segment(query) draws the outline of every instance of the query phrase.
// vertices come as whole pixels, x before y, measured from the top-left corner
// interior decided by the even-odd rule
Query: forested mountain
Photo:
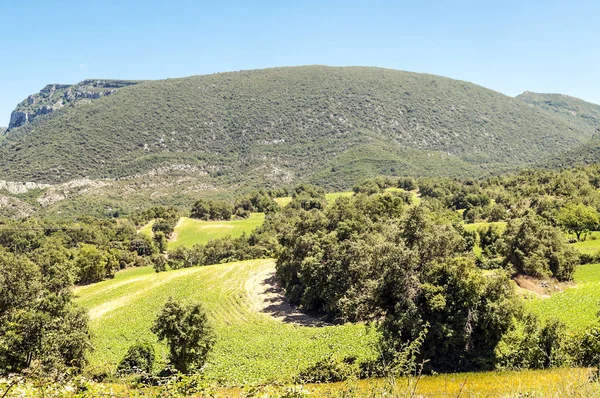
[[[523,102],[473,84],[436,76],[376,68],[307,66],[235,72],[146,82],[127,87],[83,105],[66,107],[10,131],[0,146],[0,180],[53,183],[64,182],[80,177],[101,178],[126,177],[166,167],[187,170],[196,175],[208,175],[224,184],[255,182],[287,182],[307,180],[325,185],[350,185],[359,178],[382,174],[479,176],[537,162],[548,154],[576,147],[590,139],[593,132]]]

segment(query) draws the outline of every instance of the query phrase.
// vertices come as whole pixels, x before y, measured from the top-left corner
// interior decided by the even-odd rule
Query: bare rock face
[[[7,131],[24,125],[31,122],[37,117],[55,112],[67,105],[72,104],[82,99],[90,99],[95,100],[115,93],[121,88],[136,84],[138,83],[134,81],[108,80],[86,80],[82,82],[74,85],[51,84],[44,87],[39,93],[31,95],[21,102],[12,113]]]

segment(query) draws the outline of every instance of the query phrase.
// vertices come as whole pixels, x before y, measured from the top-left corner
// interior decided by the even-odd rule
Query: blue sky
[[[441,75],[473,82],[512,96],[524,91],[561,92],[600,104],[600,1],[511,0],[499,1],[324,1],[210,1],[94,0],[0,0],[2,27],[0,41],[0,125],[7,125],[10,113],[17,103],[49,83],[75,83],[87,78],[159,79],[217,72],[278,66],[311,64],[376,66]]]

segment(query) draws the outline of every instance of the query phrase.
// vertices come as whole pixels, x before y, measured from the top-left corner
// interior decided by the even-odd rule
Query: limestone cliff
[[[42,89],[39,93],[31,95],[17,105],[16,109],[12,113],[7,131],[24,125],[43,115],[49,114],[66,106],[77,102],[84,99],[94,100],[114,93],[124,87],[136,84],[136,81],[111,80],[97,80],[89,79],[74,85],[54,84],[48,85]]]

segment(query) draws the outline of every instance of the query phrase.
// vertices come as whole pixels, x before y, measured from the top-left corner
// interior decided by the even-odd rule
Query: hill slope
[[[545,94],[526,92],[515,98],[534,106],[543,109],[549,113],[564,120],[570,126],[577,130],[584,131],[588,134],[592,134],[591,139],[581,145],[563,152],[552,153],[549,158],[543,164],[552,167],[569,167],[575,165],[580,165],[591,164],[600,162],[600,105],[587,102],[580,99],[565,95],[559,94]]]
[[[211,321],[216,328],[218,340],[205,372],[207,379],[230,385],[274,381],[289,382],[300,370],[332,355],[341,357],[354,356],[359,359],[374,357],[373,344],[376,336],[363,325],[351,324],[318,327],[299,324],[287,316],[281,317],[281,305],[265,292],[266,307],[258,305],[257,298],[271,287],[262,283],[274,273],[274,260],[254,260],[249,261],[183,269],[159,273],[150,268],[132,268],[118,273],[114,279],[77,288],[75,292],[79,304],[89,311],[95,349],[90,358],[92,368],[115,367],[131,343],[139,340],[156,341],[150,330],[156,315],[169,297],[180,299],[201,301],[207,310]],[[157,361],[163,362],[166,349],[163,345],[154,344],[158,351]]]
[[[0,145],[0,180],[58,183],[81,177],[108,178],[176,171],[201,178],[220,187],[234,184],[275,185],[306,180],[337,188],[346,187],[358,179],[377,174],[445,175],[478,176],[536,162],[547,154],[575,147],[590,139],[592,133],[536,107],[473,84],[436,76],[376,68],[307,66],[236,72],[139,83],[98,99],[84,106],[69,107],[10,131]]]
[[[575,128],[593,134],[600,129],[600,105],[587,102],[577,98],[566,95],[558,94],[549,94],[541,93],[525,92],[515,98],[527,103],[541,108],[562,119]]]

